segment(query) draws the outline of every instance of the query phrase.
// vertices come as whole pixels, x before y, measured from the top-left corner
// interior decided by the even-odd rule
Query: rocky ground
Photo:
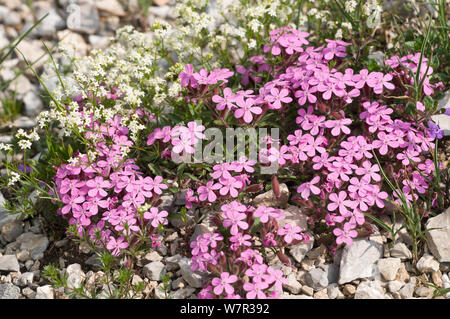
[[[384,231],[377,231],[369,237],[356,240],[352,246],[341,248],[333,255],[313,235],[310,243],[298,245],[287,250],[293,267],[284,266],[275,255],[270,263],[283,271],[290,281],[285,287],[286,292],[283,298],[302,299],[384,298],[388,299],[431,298],[435,289],[425,283],[441,288],[450,288],[450,253],[448,242],[450,235],[450,210],[429,220],[427,227],[432,228],[438,226],[443,228],[430,231],[423,255],[414,267],[412,260],[411,241],[406,231],[402,230],[394,245],[390,246],[391,239]],[[46,52],[41,40],[50,48],[58,42],[74,44],[76,55],[86,55],[90,50],[105,47],[117,28],[130,23],[143,29],[157,17],[170,19],[170,13],[175,1],[154,0],[146,19],[139,12],[137,1],[121,1],[115,0],[99,1],[77,0],[83,11],[83,24],[72,27],[70,5],[74,2],[68,0],[48,1],[32,1],[31,7],[19,0],[0,0],[0,47],[4,46],[33,25],[35,21],[49,11],[47,19],[20,44],[19,48],[41,75],[47,72],[43,67]],[[39,218],[20,220],[0,208],[0,299],[23,298],[34,299],[67,298],[68,290],[54,288],[42,277],[42,267],[53,262],[67,273],[69,287],[93,286],[104,274],[98,270],[96,257],[85,248],[67,239],[54,238]],[[170,278],[169,292],[171,298],[195,298],[205,278],[203,274],[191,271],[190,266],[188,242],[200,234],[211,230],[207,221],[186,229],[182,224],[173,221],[161,247],[140,257],[136,265],[133,282],[146,282],[141,298],[165,298],[160,275],[168,274]],[[0,100],[13,97],[24,105],[17,116],[5,118],[0,122],[1,142],[9,142],[12,138],[12,129],[17,128],[29,129],[36,125],[34,118],[46,106],[41,97],[41,88],[31,71],[19,72],[25,69],[25,64],[20,54],[14,54],[6,61],[0,70],[1,81],[8,84],[8,90],[0,90]],[[272,191],[256,197],[252,203],[283,207],[288,213],[287,219],[308,230],[307,217],[296,207],[287,204],[287,187],[282,202],[274,200]],[[441,160],[447,165],[450,154],[450,141],[448,137],[440,146]],[[447,118],[438,120],[450,136],[450,127]],[[450,93],[440,103],[440,107],[450,107]],[[56,78],[44,77],[49,88]],[[393,223],[387,216],[384,222]],[[4,199],[0,192],[0,206]],[[448,294],[437,298],[450,298]],[[170,203],[172,198],[164,198]]]

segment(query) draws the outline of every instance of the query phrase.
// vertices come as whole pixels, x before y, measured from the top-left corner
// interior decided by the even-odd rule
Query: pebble
[[[17,242],[20,243],[20,250],[26,250],[30,252],[30,256],[33,260],[37,260],[43,258],[43,254],[47,248],[49,244],[49,240],[45,235],[39,234],[35,234],[31,232],[28,232],[21,235],[17,238]]]
[[[18,281],[20,286],[28,286],[33,283],[34,275],[34,273],[32,272],[26,272],[22,274],[21,274]]]
[[[80,288],[86,276],[82,270],[80,264],[75,263],[68,266],[66,270],[68,288]]]
[[[400,258],[384,258],[386,259],[382,259],[378,260],[378,268],[381,274],[386,281],[391,281],[395,279],[401,262]]]
[[[323,289],[319,291],[317,291],[314,295],[314,299],[329,299],[327,291],[327,288],[326,288],[324,289]]]
[[[143,274],[149,279],[153,281],[160,281],[162,276],[164,276],[166,273],[165,265],[159,261],[155,261],[147,264],[143,267]]]
[[[20,266],[18,261],[15,255],[3,255],[5,256],[0,256],[0,271],[9,272],[16,272],[20,271]]]
[[[356,290],[355,294],[354,299],[387,299],[387,296],[386,296],[382,287],[379,281],[375,280],[376,281],[365,281],[360,284]]]
[[[9,222],[2,226],[1,229],[1,234],[4,239],[8,242],[12,242],[16,240],[22,233],[23,232],[23,228],[21,222],[15,220],[10,222]]]
[[[6,283],[4,284],[0,284],[0,299],[19,299],[20,292],[20,288],[10,283]]]
[[[144,260],[148,261],[146,262],[151,262],[160,261],[164,258],[157,253],[159,252],[153,251],[149,253],[148,253],[144,256]]]
[[[201,288],[203,284],[203,283],[206,279],[205,274],[200,272],[194,271],[191,270],[191,265],[192,261],[187,258],[183,258],[179,261],[179,265],[181,272],[181,274],[183,278],[189,285],[190,286],[194,288]]]
[[[399,281],[397,280],[393,280],[388,283],[388,290],[392,293],[397,292],[404,286],[404,282]]]
[[[432,296],[434,289],[430,287],[417,287],[414,292],[417,296],[421,297],[425,297],[430,298]]]
[[[54,299],[54,292],[53,288],[49,285],[45,285],[37,288],[36,293],[35,299]]]
[[[427,245],[433,254],[439,262],[450,262],[450,248],[449,244],[450,234],[450,206],[446,211],[436,216],[429,219],[426,224],[427,232],[425,233],[427,240]],[[443,115],[447,118],[448,123],[450,120],[450,116]],[[450,130],[450,127],[447,128]]]
[[[416,265],[416,267],[421,273],[425,273],[437,271],[439,270],[439,263],[430,255],[423,255],[419,260]]]
[[[287,289],[290,292],[294,294],[298,294],[300,291],[302,287],[300,283],[296,280],[295,274],[292,273],[288,275],[286,279],[287,279],[287,283],[282,285],[284,286],[283,287]]]
[[[286,208],[289,197],[289,191],[287,185],[283,183],[279,184],[280,193],[280,197],[278,198],[277,199],[272,189],[264,193],[257,196],[253,199],[253,205],[257,207],[260,206],[275,207]]]
[[[308,286],[304,285],[301,287],[301,291],[305,294],[309,296],[313,296],[314,292],[314,289]]]
[[[407,244],[401,243],[396,243],[390,250],[390,256],[392,257],[399,258],[402,260],[407,260],[412,258],[412,254],[411,252],[406,245]]]
[[[349,284],[345,284],[343,289],[343,293],[348,296],[354,295],[356,291],[356,287],[353,285]]]
[[[179,289],[172,293],[171,295],[172,299],[185,299],[189,297],[194,293],[196,289],[190,287],[186,287],[188,288]]]
[[[341,292],[337,283],[333,283],[335,284],[332,284],[327,287],[327,291],[329,299],[341,299],[345,298],[344,294]]]
[[[383,255],[383,244],[380,238],[376,236],[371,236],[370,238],[356,239],[351,246],[345,246],[341,258],[340,265],[339,284],[344,284],[358,278],[370,278],[375,276],[378,272],[377,262]]]
[[[327,273],[323,270],[318,268],[314,268],[309,271],[305,276],[305,281],[308,286],[312,287],[315,291],[322,290],[322,289],[327,287],[328,285],[328,277]]]

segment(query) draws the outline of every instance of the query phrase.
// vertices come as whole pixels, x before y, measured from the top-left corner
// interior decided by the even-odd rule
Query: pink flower
[[[316,184],[320,181],[320,177],[319,176],[315,176],[310,182],[304,183],[300,185],[297,189],[297,193],[300,193],[303,199],[304,198],[306,201],[309,197],[311,192],[316,195],[320,194],[320,189],[316,186],[313,185]]]
[[[353,241],[352,237],[353,238],[357,237],[357,232],[353,229],[354,225],[350,223],[345,223],[343,229],[337,228],[333,229],[333,234],[337,236],[336,241],[338,245],[342,244],[344,242],[348,245],[352,245]]]
[[[370,182],[371,180],[372,179],[377,182],[381,180],[381,176],[376,173],[380,171],[380,170],[377,164],[372,165],[372,162],[365,160],[360,167],[356,168],[355,173],[358,175],[363,175],[363,179],[367,180],[367,182]]]
[[[269,102],[269,108],[275,109],[279,109],[282,107],[282,103],[288,103],[292,102],[292,98],[290,97],[289,96],[289,90],[285,89],[280,90],[274,87],[270,90],[270,94],[265,97],[265,100]]]
[[[204,202],[207,198],[211,203],[216,201],[217,197],[214,191],[220,189],[222,186],[218,183],[214,183],[214,181],[210,181],[204,186],[200,186],[197,191],[199,195],[199,200]]]
[[[238,190],[242,189],[243,185],[242,182],[233,177],[226,178],[222,177],[219,181],[222,185],[222,186],[219,191],[222,196],[224,196],[229,193],[231,197],[237,197],[239,193],[238,194]]]
[[[347,118],[342,118],[344,119],[336,120],[329,120],[325,122],[325,126],[328,128],[333,128],[331,132],[332,136],[337,136],[339,135],[341,131],[345,134],[350,134],[350,130],[346,125],[352,124],[352,120]]]
[[[289,244],[294,240],[302,240],[303,238],[301,231],[302,231],[300,227],[296,226],[293,227],[292,225],[288,223],[283,228],[278,230],[277,234],[281,236],[284,236],[284,241]]]
[[[117,240],[112,236],[111,236],[107,244],[107,249],[112,250],[112,254],[115,256],[117,256],[120,254],[120,250],[125,249],[128,247],[128,243],[126,242],[124,242],[124,238],[123,237],[119,237]]]
[[[262,109],[260,107],[254,106],[253,107],[254,103],[255,100],[253,98],[249,98],[245,100],[243,99],[245,98],[241,98],[237,99],[237,104],[239,108],[237,109],[236,110],[234,114],[236,118],[244,118],[242,119],[246,122],[244,123],[250,123],[253,119],[253,114],[254,114],[258,115],[262,113]]]
[[[226,87],[223,91],[223,98],[218,95],[214,95],[212,98],[212,101],[217,104],[216,107],[219,110],[224,110],[226,106],[229,110],[233,110],[237,106],[234,104],[236,101],[236,97],[232,92],[230,88]]]
[[[267,223],[271,217],[275,219],[282,219],[283,216],[284,218],[284,214],[282,210],[276,209],[271,207],[267,207],[262,205],[257,208],[253,214],[254,217],[256,217],[260,218],[261,223]]]
[[[267,299],[267,295],[262,291],[267,288],[267,284],[266,284],[262,282],[254,283],[250,283],[248,282],[243,285],[243,290],[247,291],[246,298],[249,299]]]
[[[336,193],[331,193],[329,197],[329,199],[333,202],[328,204],[327,209],[330,211],[335,211],[338,207],[340,214],[344,217],[348,215],[348,212],[347,207],[354,209],[355,205],[354,201],[348,200],[346,200],[348,194],[344,191],[340,191],[338,196]]]
[[[211,283],[214,287],[214,290],[213,290],[216,295],[220,295],[224,291],[224,289],[227,294],[232,294],[234,293],[234,289],[232,285],[231,284],[236,282],[238,279],[236,275],[231,275],[227,272],[223,272],[222,274],[221,272],[220,278],[213,278]]]

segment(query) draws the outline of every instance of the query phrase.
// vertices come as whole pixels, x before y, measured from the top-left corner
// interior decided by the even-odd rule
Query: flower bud
[[[276,198],[280,198],[281,196],[279,185],[278,179],[277,179],[276,175],[273,175],[272,178],[272,189],[274,193]]]
[[[249,193],[253,193],[257,192],[262,191],[264,187],[263,188],[263,183],[259,183],[257,184],[253,184],[248,186],[244,191],[244,192]]]

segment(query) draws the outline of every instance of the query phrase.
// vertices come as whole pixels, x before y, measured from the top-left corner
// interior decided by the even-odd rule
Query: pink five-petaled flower
[[[316,184],[320,181],[320,177],[319,176],[315,176],[310,182],[307,182],[300,185],[297,189],[297,193],[300,193],[302,198],[304,198],[306,201],[309,197],[311,192],[316,195],[320,194],[320,189],[316,186],[313,185]]]
[[[108,181],[103,180],[102,176],[98,176],[93,179],[87,181],[86,184],[90,189],[87,194],[91,197],[95,197],[98,195],[97,194],[103,197],[107,196],[109,194],[103,189],[106,188],[110,188],[112,184]]]
[[[301,240],[304,238],[303,237],[301,233],[302,231],[300,227],[296,226],[292,226],[292,225],[288,223],[283,228],[278,230],[277,234],[281,236],[284,236],[284,241],[289,244],[294,240]]]
[[[168,223],[166,216],[167,217],[168,216],[168,212],[164,210],[160,211],[157,207],[152,207],[151,209],[150,207],[150,212],[145,212],[143,216],[144,220],[152,220],[151,225],[156,228],[160,225],[167,225]]]
[[[372,179],[377,182],[381,180],[381,176],[376,173],[380,171],[380,170],[377,164],[371,165],[373,164],[369,161],[367,160],[362,163],[362,166],[355,169],[355,173],[358,175],[363,175],[363,179],[367,180],[367,182],[370,182],[371,180]]]
[[[161,176],[155,176],[154,180],[150,177],[146,177],[144,180],[143,188],[148,191],[152,191],[157,194],[160,195],[162,194],[162,189],[167,189],[168,187],[167,185],[162,183],[163,179],[163,177]]]
[[[234,210],[230,210],[223,213],[222,216],[225,218],[223,222],[223,226],[227,228],[231,226],[230,233],[231,235],[235,235],[239,232],[239,228],[244,230],[248,229],[248,224],[242,220],[246,218],[246,213],[240,213]]]
[[[222,187],[221,184],[217,183],[214,184],[214,181],[210,181],[204,186],[200,186],[197,191],[199,195],[199,200],[204,202],[207,198],[211,203],[216,201],[217,197],[214,191],[218,190]]]
[[[254,105],[255,100],[253,98],[249,98],[245,100],[243,99],[245,98],[241,98],[237,99],[237,104],[239,108],[235,110],[234,116],[239,119],[239,118],[243,118],[244,122],[248,124],[249,123],[253,120],[253,114],[254,114],[258,115],[262,113],[262,109],[259,107]]]
[[[235,102],[236,102],[237,97],[232,92],[230,88],[226,87],[223,91],[223,97],[219,96],[220,95],[215,95],[212,97],[212,101],[217,104],[216,108],[221,111],[225,109],[225,106],[229,110],[236,108]]]
[[[249,299],[267,299],[267,295],[262,291],[268,287],[268,286],[265,282],[261,282],[251,283],[248,282],[243,285],[243,290],[247,291],[246,298]]]
[[[267,207],[262,205],[257,208],[253,214],[254,217],[259,217],[261,222],[262,223],[266,223],[268,222],[270,217],[272,217],[276,219],[280,219],[284,218],[284,214],[282,210],[273,208],[271,207]]]
[[[193,65],[192,64],[188,64],[185,66],[185,70],[179,74],[179,77],[181,81],[180,85],[183,87],[185,87],[189,85],[189,84],[194,88],[198,86],[198,84],[193,75],[194,71]]]
[[[336,241],[338,245],[342,244],[344,242],[348,245],[352,245],[353,241],[352,237],[354,239],[357,235],[357,231],[353,229],[354,227],[355,226],[351,223],[345,223],[343,229],[337,228],[333,229],[333,234],[337,236]]]
[[[289,90],[285,89],[286,88],[279,90],[280,89],[274,87],[270,90],[270,94],[268,94],[265,98],[266,101],[269,102],[269,107],[273,109],[280,109],[282,105],[282,103],[288,103],[292,102],[292,98],[290,97],[289,96]]]
[[[214,292],[217,296],[221,295],[224,290],[228,294],[232,294],[234,293],[234,289],[232,285],[231,284],[236,282],[238,279],[236,275],[231,275],[227,272],[223,272],[222,274],[221,272],[220,278],[213,278],[211,283],[214,287]]]
[[[349,214],[347,207],[352,208],[352,210],[356,206],[354,201],[350,200],[346,200],[348,194],[344,191],[340,191],[338,196],[336,193],[334,193],[330,194],[329,199],[333,202],[328,204],[327,209],[330,211],[334,211],[338,208],[341,215],[345,217]]]
[[[113,255],[116,256],[117,256],[120,254],[120,250],[124,249],[128,247],[128,243],[126,242],[124,242],[124,238],[123,237],[119,237],[117,240],[112,236],[111,235],[107,244],[107,249],[111,250]]]
[[[342,118],[344,119],[336,120],[329,120],[325,122],[325,126],[328,128],[333,128],[331,132],[332,136],[337,136],[339,135],[341,131],[345,134],[350,134],[350,130],[346,125],[352,124],[352,120],[348,118]]]
[[[233,177],[228,178],[223,177],[219,179],[219,181],[222,185],[222,186],[219,191],[222,196],[224,196],[229,193],[234,198],[238,196],[238,190],[242,188],[243,186],[242,182]]]

